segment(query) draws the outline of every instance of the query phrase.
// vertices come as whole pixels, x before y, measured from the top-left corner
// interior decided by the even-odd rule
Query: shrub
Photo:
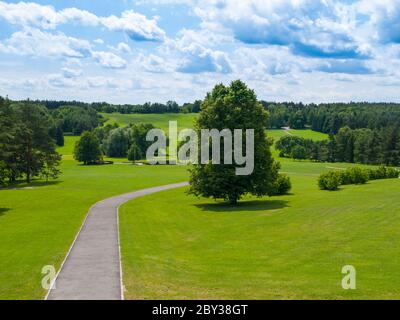
[[[387,167],[386,170],[387,168],[386,174],[386,178],[391,179],[399,178],[400,176],[400,171],[396,169],[391,167]]]
[[[288,193],[291,189],[292,185],[291,184],[290,178],[286,175],[282,174],[279,174],[277,179],[274,184],[274,189],[271,194],[272,195],[283,195],[288,194]]]
[[[336,171],[330,171],[330,172],[320,175],[318,182],[319,188],[322,190],[329,190],[334,191],[332,190],[337,190],[341,184],[341,173]]]
[[[131,146],[128,151],[128,159],[129,161],[133,161],[140,160],[144,158],[144,155],[139,146],[134,142]]]
[[[399,178],[400,173],[397,169],[390,167],[381,166],[377,169],[368,169],[369,179],[371,180],[390,179]]]
[[[340,173],[341,179],[341,183],[342,185],[355,184],[364,184],[368,182],[370,176],[369,172],[365,169],[364,169],[357,167],[352,167],[354,168],[349,168],[345,171]]]

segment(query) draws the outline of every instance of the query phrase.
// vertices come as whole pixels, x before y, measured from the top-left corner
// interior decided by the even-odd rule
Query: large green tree
[[[82,135],[79,141],[77,141],[75,147],[74,152],[74,156],[77,161],[82,162],[86,165],[96,163],[100,161],[102,157],[102,153],[99,140],[93,132],[86,131]]]
[[[215,199],[223,199],[234,204],[245,194],[252,194],[257,196],[270,195],[274,194],[275,186],[278,177],[279,163],[274,162],[270,149],[273,140],[266,138],[265,129],[268,118],[268,114],[257,100],[255,93],[239,80],[232,82],[230,86],[218,85],[206,97],[196,124],[199,137],[201,129],[216,129],[220,130],[229,129],[233,132],[234,129],[254,129],[254,171],[249,175],[236,175],[236,169],[239,165],[233,160],[233,164],[224,164],[224,142],[221,143],[221,164],[213,164],[210,160],[209,164],[195,164],[191,170],[190,185],[190,193],[198,196],[211,197]],[[242,143],[245,144],[245,138]],[[210,151],[212,146],[210,143]]]
[[[49,170],[55,172],[59,171],[55,168],[60,164],[56,161],[48,161],[48,159],[57,159],[58,155],[55,149],[55,145],[54,141],[50,135],[51,122],[52,120],[50,115],[45,107],[27,102],[10,105],[9,101],[1,99],[0,104],[0,161],[2,161],[2,168],[3,175],[7,173],[9,182],[15,182],[19,177],[25,176],[27,183],[31,182],[32,177],[41,175],[43,170]]]

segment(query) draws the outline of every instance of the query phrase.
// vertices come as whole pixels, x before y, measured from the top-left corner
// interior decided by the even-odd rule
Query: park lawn
[[[126,299],[400,299],[400,261],[397,257],[400,244],[399,180],[372,181],[365,185],[342,187],[339,192],[318,191],[316,180],[319,174],[333,168],[345,168],[351,165],[302,162],[282,160],[282,170],[290,175],[293,185],[292,195],[269,198],[246,198],[236,208],[207,199],[200,199],[185,194],[186,188],[168,191],[134,200],[123,206],[120,211],[120,228],[125,291]],[[341,288],[342,268],[346,265],[354,265],[357,271],[357,290],[346,291]]]
[[[307,129],[299,130],[291,129],[287,131],[280,129],[269,129],[271,130],[267,130],[267,135],[273,138],[275,142],[281,138],[282,137],[289,135],[297,136],[303,138],[309,139],[317,141],[328,139],[330,137],[326,134],[322,133],[310,130],[311,129]]]
[[[60,154],[64,156],[68,156],[73,155],[75,144],[80,138],[79,136],[64,136],[64,146],[62,147],[57,148],[57,152]]]
[[[193,128],[194,124],[194,120],[197,118],[197,114],[170,113],[160,114],[123,114],[115,113],[109,114],[105,113],[101,113],[102,116],[107,119],[106,124],[112,124],[116,123],[121,126],[125,126],[131,123],[151,123],[157,128],[161,129],[168,132],[169,125],[169,121],[177,121],[178,129],[181,130],[187,128]]]
[[[193,128],[195,120],[199,114],[168,114],[126,114],[114,113],[110,114],[104,113],[100,114],[107,120],[104,124],[112,124],[116,123],[121,126],[125,126],[131,123],[151,123],[157,128],[159,128],[167,132],[168,131],[169,121],[177,121],[179,130],[186,128]],[[291,129],[287,132],[281,129],[273,129],[267,130],[267,134],[272,137],[273,137],[276,142],[281,137],[289,134],[314,140],[323,140],[328,138],[328,135],[323,133],[313,131],[309,129],[299,130]]]
[[[61,168],[62,174],[59,180],[46,184],[42,181],[35,181],[28,186],[24,183],[7,189],[0,189],[0,299],[42,299],[47,292],[41,288],[42,267],[46,265],[54,265],[58,270],[91,205],[98,201],[108,197],[148,187],[168,184],[187,180],[187,168],[180,166],[141,166],[125,165],[91,166],[85,167],[72,160],[63,159]],[[72,139],[67,138],[67,144],[64,150],[69,150]]]

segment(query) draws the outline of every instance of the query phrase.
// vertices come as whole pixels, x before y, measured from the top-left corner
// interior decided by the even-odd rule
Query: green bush
[[[290,179],[287,175],[281,174],[279,174],[274,186],[272,193],[269,195],[274,195],[274,196],[278,195],[282,195],[289,194],[287,193],[291,190],[292,186]]]
[[[396,169],[391,167],[387,167],[386,170],[387,168],[386,174],[386,178],[391,179],[399,178],[400,176],[400,171]]]
[[[341,184],[341,173],[336,171],[330,171],[330,172],[323,174],[321,174],[318,180],[318,184],[320,189],[323,190],[329,190],[333,191],[338,189]]]
[[[320,189],[325,190],[336,190],[341,185],[360,184],[364,184],[370,180],[386,179],[390,179],[399,178],[400,174],[400,171],[394,168],[382,166],[376,169],[365,169],[357,167],[349,168],[344,171],[331,171],[325,174],[323,174],[319,177],[318,182]]]
[[[364,184],[368,182],[370,176],[369,172],[365,169],[364,169],[357,167],[352,167],[354,168],[349,168],[345,171],[340,173],[341,179],[341,185],[358,184]]]
[[[394,168],[390,167],[381,166],[377,169],[368,169],[369,179],[371,180],[390,179],[399,178],[400,172],[400,171]]]

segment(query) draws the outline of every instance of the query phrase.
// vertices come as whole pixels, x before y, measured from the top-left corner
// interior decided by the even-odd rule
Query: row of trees
[[[365,128],[374,129],[380,129],[386,127],[395,126],[400,123],[400,104],[374,103],[351,103],[317,104],[313,104],[305,105],[301,103],[275,103],[261,102],[271,115],[268,122],[268,128],[280,128],[285,126],[289,126],[295,129],[301,129],[308,127],[315,131],[331,134],[336,134],[343,127],[347,126],[353,129]]]
[[[11,104],[7,99],[0,98],[0,183],[3,185],[7,183],[12,183],[23,177],[29,184],[34,177],[41,176],[47,180],[50,178],[57,178],[60,173],[58,167],[62,157],[55,151],[56,147],[55,140],[51,134],[57,134],[57,125],[45,107],[37,105],[25,103],[15,103]]]
[[[56,110],[64,107],[73,106],[83,109],[89,110],[92,109],[97,112],[131,114],[137,113],[148,114],[154,113],[158,114],[163,113],[196,113],[200,112],[201,101],[197,100],[192,103],[185,103],[181,105],[174,101],[169,101],[166,103],[152,103],[148,102],[143,104],[129,104],[117,105],[104,102],[88,103],[77,101],[64,101],[42,100],[33,101],[27,100],[23,102],[45,105],[50,110]],[[86,127],[84,130],[88,130]]]
[[[151,145],[151,142],[146,141],[146,136],[148,131],[155,128],[152,124],[132,124],[126,127],[119,127],[116,125],[107,125],[102,127],[98,127],[92,131],[87,131],[82,134],[81,139],[77,142],[74,153],[77,160],[86,164],[93,164],[101,162],[103,155],[107,155],[108,157],[123,158],[128,158],[128,160],[133,161],[140,160],[145,158],[147,148]]]
[[[279,151],[281,157],[287,157],[295,159],[306,159],[324,162],[340,162],[370,164],[382,164],[395,166],[400,165],[400,127],[390,127],[372,130],[370,129],[352,129],[346,126],[340,129],[336,135],[330,135],[329,140],[315,141],[294,136],[285,136],[276,142],[276,147]]]

